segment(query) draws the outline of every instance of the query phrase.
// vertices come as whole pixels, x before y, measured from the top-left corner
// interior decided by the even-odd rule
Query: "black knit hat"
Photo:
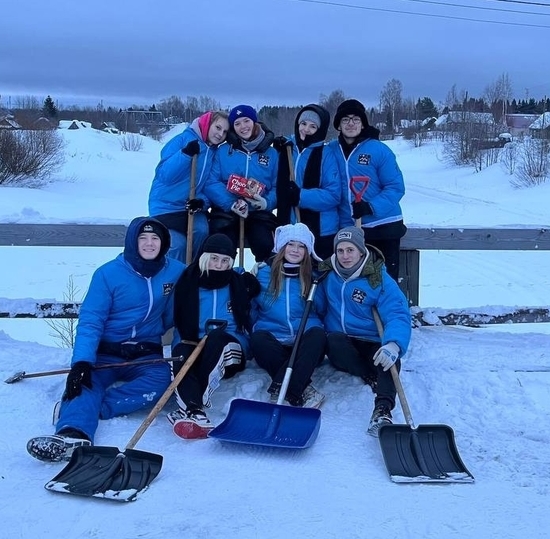
[[[225,255],[235,259],[237,254],[236,249],[233,243],[229,237],[224,234],[216,233],[207,238],[202,247],[202,251],[205,253],[215,253]]]
[[[361,118],[362,123],[364,129],[369,125],[364,105],[359,101],[355,99],[349,99],[342,102],[338,107],[335,115],[333,121],[334,128],[338,130],[340,127],[340,123],[343,117],[350,115],[355,115]]]
[[[161,240],[165,238],[165,228],[159,222],[151,220],[145,220],[139,230],[138,234],[147,233],[155,233]]]

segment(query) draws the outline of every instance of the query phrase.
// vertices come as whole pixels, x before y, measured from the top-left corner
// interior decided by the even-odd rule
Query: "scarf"
[[[199,288],[211,290],[220,289],[229,286],[233,318],[237,326],[237,330],[241,332],[249,329],[249,293],[244,277],[232,269],[224,271],[210,271],[207,275],[205,271],[201,276],[198,262],[193,262],[186,269],[176,284],[174,292],[174,320],[175,326],[181,338],[185,340],[198,340],[199,334],[199,313],[200,309],[199,298]]]
[[[278,171],[277,172],[277,213],[278,225],[281,226],[290,223],[290,219],[291,207],[288,203],[287,198],[288,189],[290,184],[290,167],[285,148],[284,153],[280,155]],[[324,145],[320,145],[312,148],[305,167],[302,189],[318,188],[320,184],[322,157]],[[311,231],[317,239],[320,235],[320,212],[308,209],[300,208],[300,214],[301,220]]]

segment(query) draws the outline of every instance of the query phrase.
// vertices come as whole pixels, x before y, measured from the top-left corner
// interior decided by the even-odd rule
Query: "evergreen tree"
[[[53,118],[57,116],[58,112],[57,108],[53,100],[49,94],[45,100],[44,100],[42,109],[43,115],[47,118]]]

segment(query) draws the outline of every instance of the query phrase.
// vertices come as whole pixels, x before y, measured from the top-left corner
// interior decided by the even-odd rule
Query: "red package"
[[[262,195],[265,189],[265,184],[262,183],[252,178],[248,179],[232,173],[229,178],[226,186],[228,191],[237,195],[247,198],[253,198],[255,194]]]

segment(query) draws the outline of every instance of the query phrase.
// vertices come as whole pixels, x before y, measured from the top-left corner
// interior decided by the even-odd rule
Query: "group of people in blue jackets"
[[[327,143],[330,114],[320,105],[310,104],[298,111],[292,136],[276,136],[259,118],[250,105],[238,105],[228,113],[212,111],[200,116],[162,148],[149,196],[149,216],[135,218],[128,227],[123,253],[95,271],[81,307],[71,365],[61,400],[55,407],[55,434],[32,438],[26,446],[31,455],[43,461],[67,461],[76,447],[93,444],[99,421],[154,406],[204,336],[204,348],[175,390],[178,408],[166,414],[175,434],[183,438],[204,438],[214,426],[205,411],[211,406],[211,395],[223,380],[239,374],[252,359],[270,375],[265,399],[291,406],[320,407],[326,397],[311,383],[314,371],[326,358],[334,368],[361,378],[374,392],[374,408],[366,431],[375,436],[383,423],[391,423],[396,393],[390,369],[399,369],[411,337],[410,310],[398,283],[400,238],[406,233],[400,206],[405,184],[394,154],[379,138],[379,131],[368,123],[365,106],[354,98],[341,102],[332,121],[339,137]],[[163,337],[172,329],[171,361],[153,361],[163,357]],[[246,272],[240,250],[246,242],[254,257],[255,265]],[[283,379],[292,353],[296,354],[290,381],[281,396]],[[255,188],[235,191],[228,187],[232,176]],[[318,285],[310,296],[314,279]],[[235,266],[238,251],[241,263]]]

